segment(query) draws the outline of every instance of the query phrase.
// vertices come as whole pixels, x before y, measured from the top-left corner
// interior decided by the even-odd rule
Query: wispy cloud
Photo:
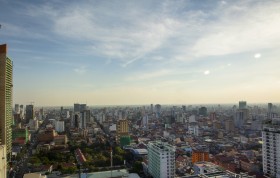
[[[273,48],[280,45],[280,34],[278,33],[280,29],[280,16],[279,12],[280,4],[279,2],[273,1],[275,3],[261,1],[263,2],[253,3],[249,1],[249,3],[238,3],[232,6],[229,6],[221,11],[221,18],[217,21],[213,23],[206,25],[207,29],[206,33],[199,38],[195,43],[192,49],[193,54],[198,57],[216,55],[223,55],[240,53],[248,51],[264,49],[269,48]]]
[[[81,66],[79,67],[74,69],[74,73],[75,72],[80,75],[82,75],[86,73],[87,71],[86,67],[85,66]]]
[[[127,77],[126,79],[127,81],[131,81],[146,80],[160,77],[168,75],[172,73],[172,71],[170,70],[161,70],[159,71],[155,71],[148,73],[136,74],[133,76]]]

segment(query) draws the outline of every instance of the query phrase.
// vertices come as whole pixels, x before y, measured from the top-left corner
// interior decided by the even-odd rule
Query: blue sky
[[[27,104],[34,100],[35,105],[71,105],[75,102],[86,103],[90,105],[119,104],[148,104],[152,103],[173,104],[227,103],[236,103],[240,100],[245,100],[249,102],[279,102],[280,77],[280,49],[280,1],[257,1],[253,0],[229,1],[207,0],[203,1],[191,0],[158,0],[82,1],[19,1],[0,0],[0,43],[8,43],[8,54],[14,61],[14,103]]]

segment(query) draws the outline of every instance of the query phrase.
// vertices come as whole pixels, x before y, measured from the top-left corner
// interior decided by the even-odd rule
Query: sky
[[[0,43],[8,43],[8,56],[13,60],[14,68],[14,103],[25,104],[33,103],[38,106],[69,106],[75,103],[86,103],[90,105],[95,105],[162,104],[236,103],[241,100],[245,100],[249,103],[263,102],[280,102],[280,11],[280,1],[274,0],[206,0],[202,1],[194,0],[128,0],[110,1],[86,0],[80,1],[68,0],[60,1],[52,0],[44,1],[0,0]]]

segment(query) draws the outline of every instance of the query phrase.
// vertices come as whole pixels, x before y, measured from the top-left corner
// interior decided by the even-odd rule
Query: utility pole
[[[113,163],[113,159],[112,146],[110,149],[111,163],[111,176],[112,178],[112,173]]]

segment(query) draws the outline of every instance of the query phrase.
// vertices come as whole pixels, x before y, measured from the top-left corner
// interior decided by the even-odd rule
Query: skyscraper
[[[175,148],[172,146],[166,143],[154,141],[155,142],[149,142],[148,145],[148,170],[151,175],[155,178],[162,178],[175,177]]]
[[[273,104],[272,103],[268,103],[268,113],[271,113],[272,111]]]
[[[272,124],[268,125],[265,125],[262,134],[262,138],[263,142],[262,146],[263,156],[263,170],[264,174],[270,177],[280,177],[280,141],[279,143],[280,137],[280,118],[276,118],[272,120]]]
[[[29,123],[30,120],[34,119],[34,106],[32,105],[26,105],[26,113],[25,120],[26,118],[26,123]]]
[[[19,104],[15,104],[15,113],[17,114],[21,113],[20,112]]]
[[[7,57],[7,46],[5,43],[4,45],[0,45],[0,131],[1,145],[4,144],[6,145],[6,151],[8,159],[7,160],[9,159],[11,154],[12,138],[12,127],[11,129],[12,123],[12,95],[13,81],[12,83],[13,76],[12,78],[13,70],[13,64],[11,59]]]
[[[249,115],[249,110],[247,109],[238,109],[235,114],[234,123],[235,123],[235,127],[240,128],[241,128],[247,123]]]
[[[79,112],[80,112],[80,104],[76,103],[74,103],[74,113]]]
[[[246,109],[247,108],[247,104],[246,101],[239,101],[239,109]]]

